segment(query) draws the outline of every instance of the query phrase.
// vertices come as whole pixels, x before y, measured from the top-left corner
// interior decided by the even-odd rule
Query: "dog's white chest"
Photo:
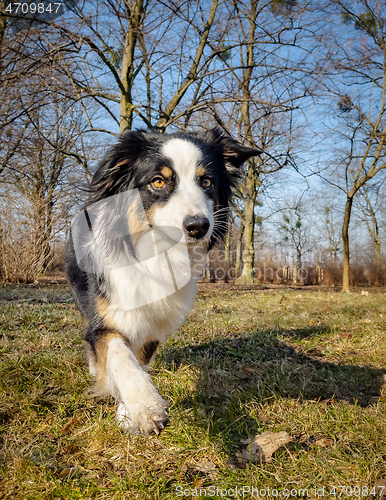
[[[196,293],[196,280],[193,278],[182,288],[157,300],[153,301],[138,307],[127,310],[123,310],[120,306],[114,299],[110,302],[107,315],[112,326],[132,342],[139,345],[150,338],[163,342],[167,336],[174,333],[183,323],[193,304]],[[151,295],[151,291],[145,286],[142,288],[138,287],[136,290],[137,294],[137,300],[142,302]],[[134,283],[126,283],[126,287],[133,287]],[[150,285],[151,280],[145,284]],[[156,286],[160,283],[152,283]]]

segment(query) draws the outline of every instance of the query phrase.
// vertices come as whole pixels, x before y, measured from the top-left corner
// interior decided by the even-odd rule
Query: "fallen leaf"
[[[317,446],[321,447],[326,448],[332,444],[333,442],[333,440],[325,438],[322,438],[318,440],[314,443]]]
[[[71,443],[65,447],[63,451],[65,452],[63,453],[68,453],[73,451],[75,450],[75,446],[74,443]]]
[[[309,327],[312,325],[313,321],[311,318],[309,322]]]
[[[338,335],[342,338],[348,338],[348,339],[352,338],[352,334],[351,333],[349,334],[341,333]]]
[[[321,400],[320,403],[323,407],[328,407],[328,406],[336,404],[336,400],[333,398],[329,398],[327,399]]]
[[[330,307],[330,304],[328,303],[327,302],[321,310],[323,312],[327,312]]]
[[[226,465],[229,470],[241,469],[245,469],[246,467],[246,462],[236,457],[237,458],[233,458],[231,457],[226,461]]]
[[[208,472],[217,469],[217,465],[212,462],[208,461],[200,461],[202,462],[197,462],[194,467],[195,470],[202,472]]]
[[[246,448],[236,453],[239,459],[246,461],[259,462],[265,462],[270,463],[272,460],[272,455],[276,450],[292,441],[293,439],[287,432],[283,431],[275,433],[267,431],[259,435],[257,435],[251,440],[244,440],[241,442],[249,444]]]
[[[242,368],[244,372],[249,373],[254,373],[258,371],[258,370],[252,367],[247,366],[243,366],[243,368]]]
[[[381,478],[376,482],[372,488],[372,490],[375,489],[376,495],[379,496],[380,499],[386,499],[386,478]]]
[[[188,468],[189,468],[196,472],[200,472],[208,476],[213,479],[217,477],[218,469],[217,465],[212,462],[208,461],[202,461],[189,465],[188,463]]]
[[[225,463],[225,465],[226,465],[228,469],[233,470],[237,468],[237,467],[234,460],[230,457],[229,457]]]
[[[369,294],[369,292],[367,291],[362,291],[361,294],[365,296],[368,296]]]
[[[194,484],[194,488],[197,489],[201,489],[204,484],[204,480],[202,478],[198,478],[195,482]]]
[[[80,469],[76,467],[67,467],[63,469],[62,470],[57,477],[62,478],[66,478],[70,476],[73,476],[78,473],[79,475]]]
[[[83,419],[82,418],[77,416],[73,416],[65,425],[61,430],[62,433],[66,433],[72,426],[83,421]]]
[[[99,474],[95,472],[91,472],[89,473],[83,477],[85,478],[83,479],[89,480],[93,480],[91,479],[97,480],[101,479],[100,478]]]

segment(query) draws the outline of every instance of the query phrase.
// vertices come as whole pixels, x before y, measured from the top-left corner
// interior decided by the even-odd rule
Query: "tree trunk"
[[[201,34],[201,38],[194,58],[190,70],[182,83],[163,111],[162,111],[159,119],[157,123],[157,129],[163,133],[171,121],[172,114],[190,87],[197,79],[201,60],[208,41],[210,31],[214,22],[219,2],[218,0],[212,0],[211,6],[207,22],[205,23]]]
[[[227,233],[226,233],[224,245],[225,249],[225,260],[227,263],[229,267],[231,263],[230,253],[231,239],[230,235],[231,231],[231,225],[228,221],[228,226]]]
[[[349,238],[349,227],[351,216],[353,198],[348,197],[346,203],[345,209],[344,220],[342,231],[343,245],[343,254],[344,258],[343,267],[342,292],[350,293],[350,261]]]
[[[374,241],[375,245],[376,252],[377,258],[377,268],[380,269],[381,269],[382,265],[381,245],[380,241],[378,239],[375,243]]]
[[[374,210],[370,202],[370,200],[368,200],[368,204],[371,212],[372,226],[370,233],[372,237],[373,240],[376,253],[376,264],[378,271],[381,269],[382,265],[381,245],[381,241],[378,223]]]
[[[123,89],[121,92],[120,101],[120,132],[122,133],[124,130],[132,128],[133,114],[134,106],[132,102],[132,89],[134,81],[134,71],[135,49],[137,44],[139,31],[144,10],[143,0],[134,0],[132,7],[128,13],[129,17],[129,27],[125,42],[122,61],[121,78]]]
[[[48,267],[51,262],[52,250],[51,246],[53,223],[54,195],[54,187],[56,184],[63,164],[54,159],[52,162],[48,189],[46,180],[44,176],[44,158],[40,154],[38,170],[36,177],[36,190],[32,199],[35,208],[34,249],[34,259],[35,267],[34,272],[39,275],[45,273]]]
[[[0,220],[0,279],[2,279],[6,280],[6,272],[5,257],[4,244],[3,227],[1,217]]]
[[[241,251],[243,235],[243,225],[241,222],[239,237],[237,240],[236,247],[235,271],[235,279],[236,279],[240,276],[241,258]]]
[[[3,70],[3,46],[6,27],[6,19],[4,15],[5,11],[5,3],[4,1],[0,1],[0,13],[2,14],[0,17],[0,75],[2,74]]]
[[[255,255],[254,246],[254,212],[255,204],[253,199],[246,199],[244,202],[244,209],[243,214],[244,218],[243,222],[244,228],[242,239],[243,243],[243,250],[242,254],[243,262],[242,274],[237,278],[237,283],[253,283],[254,275],[254,259]]]
[[[257,197],[257,193],[256,189],[258,176],[255,159],[250,159],[247,164],[247,170],[244,185],[244,206],[242,222],[244,226],[243,241],[243,267],[241,275],[237,280],[238,283],[253,283],[254,279],[254,260],[255,256],[254,245],[254,236],[255,216],[254,211]],[[254,47],[256,23],[256,18],[257,0],[252,0],[249,18],[248,42],[246,45],[246,67],[243,72],[243,80],[241,88],[242,94],[241,117],[246,145],[249,147],[254,147],[254,143],[252,134],[250,112],[251,92],[250,88],[251,84],[252,71],[254,64]]]

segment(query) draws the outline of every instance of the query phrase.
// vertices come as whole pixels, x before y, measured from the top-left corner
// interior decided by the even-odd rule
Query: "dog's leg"
[[[141,366],[143,367],[143,369],[147,371],[148,366],[149,366],[153,356],[159,344],[159,340],[151,340],[153,341],[146,342],[142,347],[137,353],[137,357]]]
[[[141,366],[139,361],[130,346],[127,340],[117,332],[110,332],[98,337],[95,344],[97,380],[97,386],[115,396],[120,402],[117,412],[117,418],[121,425],[133,434],[149,434],[153,431],[157,433],[163,428],[168,417],[167,412],[168,405],[159,394],[150,377]]]

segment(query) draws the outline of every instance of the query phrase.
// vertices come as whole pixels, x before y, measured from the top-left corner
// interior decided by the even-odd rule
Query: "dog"
[[[119,423],[130,433],[147,435],[153,432],[158,434],[168,420],[168,404],[160,395],[146,370],[159,344],[181,326],[192,306],[196,295],[196,284],[204,265],[207,252],[225,235],[232,192],[241,176],[241,166],[250,157],[260,155],[262,150],[244,146],[217,128],[203,132],[162,134],[141,130],[123,132],[116,143],[107,153],[98,166],[90,186],[88,202],[72,223],[66,250],[66,275],[73,292],[76,304],[87,324],[86,349],[90,372],[95,378],[95,393],[99,395],[113,395],[118,403],[116,415]]]

